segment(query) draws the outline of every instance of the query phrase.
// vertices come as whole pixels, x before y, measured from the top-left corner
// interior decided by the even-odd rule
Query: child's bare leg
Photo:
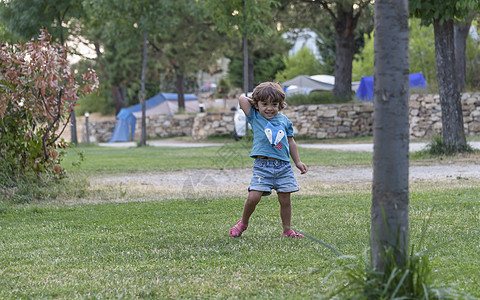
[[[257,205],[260,202],[263,192],[261,191],[250,190],[247,199],[245,203],[242,217],[241,222],[246,226],[248,226],[248,224],[250,217],[254,211]]]
[[[277,193],[278,195],[278,200],[280,204],[280,214],[282,222],[283,229],[283,233],[285,233],[290,229],[291,223],[291,213],[292,215],[291,200],[290,193]]]

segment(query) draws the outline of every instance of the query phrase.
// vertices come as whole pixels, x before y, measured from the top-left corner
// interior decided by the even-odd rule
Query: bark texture
[[[459,91],[463,91],[465,89],[466,75],[466,43],[468,35],[472,20],[470,19],[463,22],[456,22],[454,26],[454,40],[455,58],[457,77],[457,83]]]
[[[457,74],[455,66],[454,31],[454,20],[445,21],[441,24],[439,20],[434,20],[435,51],[436,57],[437,79],[439,88],[439,92],[442,114],[442,125],[443,139],[446,147],[455,153],[463,151],[466,147],[466,140],[464,130],[463,117],[462,112],[461,99],[457,84]]]
[[[126,90],[125,86],[114,86],[110,89],[112,89],[112,93],[114,98],[116,114],[118,114],[122,108],[126,106]]]
[[[176,87],[178,98],[178,105],[179,111],[183,110],[184,112],[185,108],[184,88],[184,75],[182,74],[177,74],[176,77]]]
[[[142,64],[141,83],[141,97],[140,101],[142,105],[142,120],[141,125],[142,123],[141,132],[141,139],[140,143],[142,146],[146,146],[146,138],[147,140],[146,131],[146,108],[145,85],[146,78],[147,58],[147,43],[148,33],[146,32],[144,33],[143,44],[143,60]]]
[[[397,266],[403,266],[408,252],[408,235],[409,231],[408,214],[409,198],[408,181],[409,159],[409,126],[408,101],[409,79],[408,42],[409,38],[408,25],[408,0],[376,0],[375,5],[375,46],[374,91],[374,143],[371,221],[371,258],[374,269],[382,272],[387,264],[391,263],[385,255],[386,251],[392,251]]]
[[[355,49],[354,44],[354,31],[356,27],[356,19],[353,14],[353,6],[351,11],[345,11],[341,5],[337,5],[337,18],[335,24],[335,65],[334,76],[339,79],[342,78],[342,80],[336,80],[335,83],[333,93],[337,98],[344,99],[351,99],[352,91],[351,82],[352,84],[352,63]]]

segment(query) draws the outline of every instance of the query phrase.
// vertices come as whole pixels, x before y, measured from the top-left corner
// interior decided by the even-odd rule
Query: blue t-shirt
[[[247,118],[252,127],[254,140],[252,150],[249,157],[263,156],[275,158],[281,160],[290,162],[290,157],[288,137],[293,137],[293,126],[290,120],[284,114],[278,113],[273,119],[267,119],[262,116],[259,111],[256,110],[252,107]]]

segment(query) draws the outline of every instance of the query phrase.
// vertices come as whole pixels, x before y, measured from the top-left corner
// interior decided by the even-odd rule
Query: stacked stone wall
[[[369,136],[373,135],[373,116],[374,108],[372,102],[354,102],[345,104],[313,105],[308,105],[289,107],[282,111],[293,123],[296,136],[325,139]],[[234,112],[211,112],[181,115],[159,115],[147,117],[147,138],[178,136],[191,136],[195,139],[201,139],[214,135],[223,135],[232,134],[234,129]],[[410,123],[410,134],[412,139],[429,139],[436,134],[440,134],[442,129],[442,122],[440,101],[438,95],[421,95],[415,94],[410,97],[409,103]],[[462,104],[465,134],[469,136],[480,136],[480,93],[464,93],[461,98]],[[108,141],[115,125],[115,121],[107,121],[103,122],[93,122],[89,125],[91,142],[103,142]],[[141,121],[137,120],[135,140],[139,140],[141,132]]]

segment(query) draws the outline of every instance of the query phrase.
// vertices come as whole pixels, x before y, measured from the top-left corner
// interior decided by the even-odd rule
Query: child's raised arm
[[[242,94],[239,98],[239,104],[241,108],[248,117],[249,115],[249,113],[252,106],[254,106],[254,104],[253,99],[249,98]]]

